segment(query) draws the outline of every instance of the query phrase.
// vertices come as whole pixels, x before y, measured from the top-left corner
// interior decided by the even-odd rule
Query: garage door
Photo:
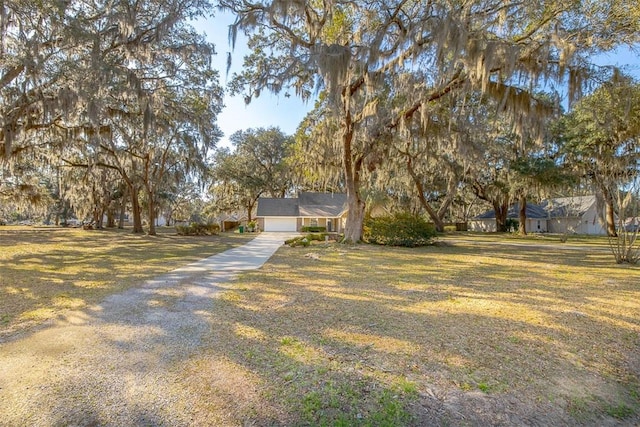
[[[265,218],[264,231],[281,232],[295,232],[297,227],[297,218],[277,218],[273,217],[271,218]]]

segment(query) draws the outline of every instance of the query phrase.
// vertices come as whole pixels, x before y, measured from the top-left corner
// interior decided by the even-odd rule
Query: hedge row
[[[219,234],[220,230],[220,226],[217,224],[215,224],[189,223],[191,224],[183,226],[182,225],[176,226],[176,231],[178,235],[196,236],[211,235],[215,235]]]
[[[326,231],[326,227],[320,226],[303,226],[301,229],[302,232],[317,233],[319,232],[322,233]]]
[[[292,247],[301,246],[309,246],[311,243],[311,241],[325,241],[327,234],[325,233],[311,233],[304,236],[300,236],[286,240],[284,243]]]

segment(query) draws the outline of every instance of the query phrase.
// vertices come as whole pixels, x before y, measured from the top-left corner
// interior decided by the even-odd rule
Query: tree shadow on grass
[[[181,374],[174,367],[187,359],[202,345],[202,337],[210,330],[210,325],[202,315],[219,289],[211,278],[193,277],[184,273],[169,273],[147,282],[142,286],[106,298],[101,304],[85,311],[71,313],[52,328],[42,329],[25,339],[2,345],[3,364],[8,371],[2,372],[3,386],[0,390],[10,414],[1,412],[9,424],[26,422],[38,425],[189,425],[189,403],[192,396],[184,394],[176,384]],[[215,283],[224,283],[228,278],[225,274],[215,278]],[[197,279],[207,283],[198,284]]]
[[[41,350],[15,347],[8,364],[32,363],[51,352],[50,370],[33,374],[39,385],[24,391],[33,420],[53,424],[82,423],[84,413],[91,422],[104,424],[251,425],[545,425],[613,424],[622,413],[624,423],[638,422],[638,406],[633,403],[639,389],[637,367],[638,319],[630,314],[637,309],[638,290],[632,281],[614,283],[617,295],[612,296],[599,285],[608,277],[605,267],[595,266],[581,284],[568,285],[565,274],[577,274],[571,262],[555,264],[569,270],[565,273],[537,268],[547,260],[538,253],[521,255],[532,270],[521,276],[500,273],[511,259],[508,251],[478,255],[470,248],[450,248],[442,253],[427,248],[413,251],[362,247],[355,249],[328,246],[301,250],[284,248],[261,270],[244,274],[234,282],[209,274],[166,277],[107,299],[99,307],[67,320],[66,340],[56,341],[42,330],[33,340],[48,344]],[[74,348],[83,339],[91,344],[81,352]],[[105,380],[104,371],[112,368],[118,375]],[[313,249],[320,259],[303,256]],[[85,336],[88,323],[98,324]],[[616,311],[609,306],[628,304]]]
[[[513,284],[513,277],[489,274],[500,266],[476,266],[477,274],[463,280],[439,280],[439,274],[452,274],[445,265],[428,272],[394,265],[392,252],[357,248],[351,252],[338,248],[339,263],[330,251],[318,250],[319,260],[304,258],[302,251],[284,250],[270,265],[270,272],[245,276],[231,298],[216,303],[217,324],[228,325],[215,331],[225,343],[235,343],[236,360],[273,379],[287,374],[289,367],[274,375],[275,356],[256,360],[256,356],[292,350],[318,360],[310,373],[304,370],[296,384],[317,383],[318,372],[346,377],[355,373],[365,385],[394,390],[393,383],[414,383],[420,404],[404,395],[400,400],[404,408],[412,409],[412,420],[447,422],[462,422],[471,419],[480,424],[561,424],[615,422],[616,412],[611,408],[623,408],[632,420],[637,420],[638,373],[637,369],[638,319],[631,314],[638,308],[635,301],[626,310],[610,311],[611,306],[639,293],[633,279],[615,284],[618,299],[604,303],[597,301],[610,295],[598,282],[609,276],[591,277],[589,283],[563,284],[564,279],[544,271],[527,273],[527,280]],[[332,396],[325,390],[360,382],[350,379],[337,386],[335,378],[330,386],[275,385],[279,397],[290,395],[292,400],[311,393]],[[364,390],[347,413],[367,413]],[[394,254],[417,265],[431,254],[426,251],[409,259],[407,250]],[[539,254],[529,254],[527,262],[545,263]],[[579,414],[573,409],[577,401],[585,403]],[[303,418],[305,408],[299,406],[294,412]],[[456,251],[456,256],[473,256],[463,251]],[[323,405],[331,407],[331,398],[326,397]],[[286,272],[295,263],[296,271]],[[224,319],[236,319],[234,325]]]
[[[23,331],[43,322],[52,320],[66,310],[79,308],[96,303],[109,294],[119,292],[144,280],[192,261],[203,258],[241,244],[244,240],[226,236],[212,236],[192,238],[183,238],[176,236],[142,236],[115,230],[90,232],[74,229],[50,229],[42,231],[1,232],[0,242],[5,248],[0,255],[0,297],[3,303],[0,307],[0,340],[5,341],[19,331]]]

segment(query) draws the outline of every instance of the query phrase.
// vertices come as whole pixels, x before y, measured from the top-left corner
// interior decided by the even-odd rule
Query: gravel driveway
[[[87,310],[74,312],[47,327],[0,344],[0,426],[101,425],[119,426],[142,425],[204,425],[205,420],[192,411],[190,403],[195,397],[187,394],[180,385],[184,375],[176,366],[196,353],[204,344],[202,340],[213,327],[208,316],[212,299],[238,271],[259,268],[282,244],[288,236],[275,233],[262,233],[248,244],[183,267],[120,294],[110,296],[100,304]]]

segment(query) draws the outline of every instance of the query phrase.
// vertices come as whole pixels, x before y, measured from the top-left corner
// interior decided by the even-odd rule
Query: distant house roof
[[[241,221],[247,219],[247,217],[246,213],[236,212],[228,212],[226,213],[222,213],[216,217],[216,220],[221,221],[229,221],[234,222]]]
[[[580,217],[586,213],[596,202],[596,195],[589,195],[587,196],[579,196],[558,198],[547,200],[542,203],[542,207],[548,212],[549,217],[555,218],[560,217]]]
[[[547,219],[547,212],[540,206],[536,204],[528,203],[526,205],[526,217],[532,219]],[[519,219],[519,202],[510,206],[507,214],[507,218]],[[490,210],[473,218],[475,219],[495,219],[496,217],[495,210]]]
[[[564,217],[582,217],[596,202],[596,195],[590,195],[588,196],[581,196],[557,198],[544,201],[540,204],[527,203],[526,210],[526,214],[527,218],[536,219],[542,219]],[[512,204],[508,211],[507,218],[519,219],[519,203]],[[473,218],[475,219],[496,219],[495,210],[490,210]]]
[[[275,216],[290,217],[339,217],[346,211],[347,203],[346,194],[340,193],[323,193],[301,192],[298,198],[259,198],[258,202],[257,213],[257,217],[271,217]]]

